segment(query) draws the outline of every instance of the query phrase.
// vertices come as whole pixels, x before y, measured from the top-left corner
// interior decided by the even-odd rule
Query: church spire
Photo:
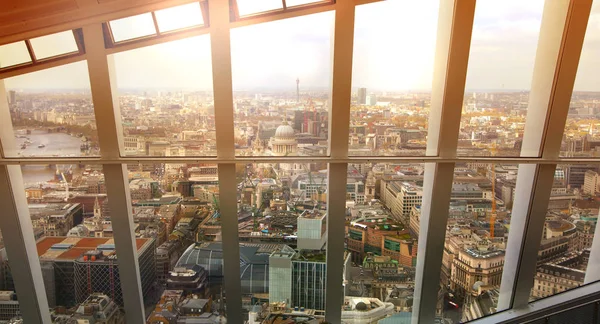
[[[95,198],[94,209],[94,217],[97,218],[101,218],[102,216],[101,208],[99,202],[98,197]]]

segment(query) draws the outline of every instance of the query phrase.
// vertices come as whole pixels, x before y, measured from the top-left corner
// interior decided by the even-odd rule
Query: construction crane
[[[496,213],[496,191],[495,187],[496,183],[496,176],[495,163],[492,163],[491,167],[492,167],[491,179],[492,187],[492,209],[490,217],[490,237],[492,240],[495,236],[495,223],[497,214]],[[495,142],[490,149],[491,155],[494,156],[496,155],[496,147]]]

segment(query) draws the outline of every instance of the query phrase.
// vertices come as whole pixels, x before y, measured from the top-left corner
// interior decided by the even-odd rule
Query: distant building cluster
[[[344,255],[342,320],[347,323],[409,323],[413,304],[419,237],[422,230],[424,165],[420,163],[348,163],[346,188],[329,188],[327,163],[308,163],[294,158],[236,165],[237,223],[221,215],[218,166],[201,163],[132,163],[127,166],[129,193],[144,303],[149,308],[147,323],[224,323],[227,298],[224,281],[222,226],[238,226],[243,312],[249,323],[324,323],[326,288],[328,222],[345,222]],[[120,284],[118,250],[113,237],[112,218],[127,216],[112,212],[101,165],[50,165],[41,167],[48,179],[27,181],[25,190],[49,304],[55,323],[103,319],[97,323],[124,323],[124,302]],[[518,164],[472,162],[456,164],[449,206],[439,288],[436,322],[448,324],[471,320],[496,312],[517,185]],[[542,298],[582,285],[600,210],[600,167],[581,163],[557,166],[540,244],[531,300]],[[234,100],[234,139],[237,156],[304,157],[328,155],[330,103],[328,93],[304,90],[297,79],[294,92],[239,93]],[[123,149],[126,156],[216,156],[214,99],[209,91],[131,91],[119,96],[123,130]],[[348,156],[421,156],[425,153],[431,93],[387,92],[360,87],[351,97]],[[21,156],[35,155],[36,149],[61,157],[67,152],[37,143],[40,137],[59,134],[74,147],[73,156],[95,156],[99,151],[90,94],[73,94],[52,100],[11,90],[7,93]],[[457,155],[480,156],[519,156],[529,93],[521,92],[478,92],[465,95]],[[600,135],[593,118],[599,113],[597,99],[577,92],[573,98],[561,151],[568,157],[598,156]],[[0,252],[0,320],[19,321],[19,309],[8,256],[2,245]],[[346,211],[341,215],[328,215],[327,198],[332,190],[346,190]],[[37,172],[23,168],[24,178]]]

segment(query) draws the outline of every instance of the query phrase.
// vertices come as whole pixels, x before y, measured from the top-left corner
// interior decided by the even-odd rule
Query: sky
[[[390,0],[356,7],[353,72],[352,87],[365,87],[373,91],[431,91],[439,5],[437,0]],[[296,78],[300,78],[300,87],[306,89],[327,89],[331,81],[331,64],[334,11],[231,29],[233,90],[294,90]],[[540,0],[477,0],[466,84],[466,90],[529,90],[531,81],[544,1]],[[187,39],[114,54],[119,89],[150,89],[174,88],[212,90],[212,68],[209,34]],[[16,89],[89,88],[86,62],[80,62],[7,79],[7,88]],[[595,1],[585,40],[574,90],[589,91],[600,91],[600,22],[600,3]],[[128,27],[141,30],[147,28],[140,24]]]

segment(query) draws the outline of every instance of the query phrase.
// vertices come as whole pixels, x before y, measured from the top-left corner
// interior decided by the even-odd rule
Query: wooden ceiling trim
[[[19,6],[8,7],[13,10],[3,11],[3,15],[12,18],[8,21],[0,18],[0,45],[80,27],[84,25],[112,20],[170,7],[197,1],[191,0],[54,0],[50,5],[59,2],[62,9],[57,11],[43,11],[35,5],[36,1],[26,1],[29,5],[23,4]],[[10,0],[0,0],[0,7],[4,7],[3,2],[14,2]],[[72,3],[76,3],[76,9],[72,8]]]

